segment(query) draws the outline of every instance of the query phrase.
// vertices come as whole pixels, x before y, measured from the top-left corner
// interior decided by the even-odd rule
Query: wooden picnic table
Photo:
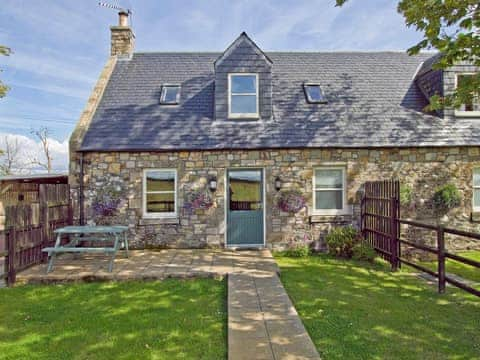
[[[56,229],[56,241],[54,247],[48,247],[41,250],[48,253],[49,260],[47,270],[47,274],[52,270],[56,256],[60,253],[101,253],[110,254],[110,259],[108,271],[112,272],[114,260],[117,252],[120,248],[122,241],[125,247],[127,258],[128,256],[128,245],[127,226],[113,225],[115,226],[68,226]],[[86,241],[93,243],[99,243],[105,245],[101,247],[87,246],[89,247],[78,247],[79,244]],[[61,245],[62,236],[68,236],[69,241],[66,245]],[[105,243],[114,241],[112,246],[106,246]]]

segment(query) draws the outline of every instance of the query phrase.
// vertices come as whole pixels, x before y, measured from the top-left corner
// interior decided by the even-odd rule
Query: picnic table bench
[[[127,234],[128,226],[70,226],[59,228],[54,231],[56,234],[56,241],[54,247],[43,248],[42,251],[48,253],[49,260],[47,270],[47,274],[52,270],[57,254],[66,253],[104,253],[110,255],[108,271],[112,273],[114,260],[117,252],[120,248],[122,241],[124,244],[127,258],[128,256],[128,239]],[[91,243],[99,243],[105,246],[97,247],[93,246],[81,247],[77,247],[80,243],[89,241]],[[67,244],[61,245],[62,236],[68,236],[69,240]],[[114,244],[110,246],[105,245],[110,242]]]

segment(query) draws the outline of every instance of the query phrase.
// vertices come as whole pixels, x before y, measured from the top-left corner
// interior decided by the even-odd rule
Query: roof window
[[[480,99],[474,95],[472,99],[468,102],[463,104],[457,109],[455,109],[455,115],[463,117],[480,117]],[[461,85],[465,86],[467,88],[471,88],[471,82],[475,75],[474,73],[463,73],[456,75],[456,86]]]
[[[306,99],[308,103],[327,103],[327,101],[322,90],[320,84],[307,83],[305,85],[304,83],[304,88]]]
[[[160,99],[160,104],[167,105],[174,105],[179,104],[180,96],[180,85],[167,84],[163,84]]]

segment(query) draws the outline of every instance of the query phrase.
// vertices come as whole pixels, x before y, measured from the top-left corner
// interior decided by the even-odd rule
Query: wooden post
[[[366,240],[365,227],[364,220],[365,222],[365,195],[364,193],[361,200],[360,211],[361,215],[360,224],[360,229],[362,236],[363,240]]]
[[[41,229],[41,234],[42,238],[41,240],[42,244],[42,248],[48,247],[49,243],[49,218],[47,190],[47,184],[39,184],[39,192],[38,196],[39,202],[39,221]],[[46,260],[47,256],[46,253],[42,253],[42,263]]]
[[[11,212],[12,219],[15,219],[13,224],[10,228],[8,232],[7,253],[8,253],[7,258],[7,284],[12,285],[15,283],[16,277],[15,263],[16,259],[15,259],[16,233],[17,206],[14,206]]]
[[[437,231],[437,237],[438,259],[438,293],[444,293],[445,291],[446,280],[445,279],[445,249],[444,234],[444,230],[443,226],[438,226]]]
[[[8,262],[7,243],[6,244],[7,239],[6,218],[5,209],[3,204],[0,200],[0,277],[1,275],[0,283],[0,287],[4,282],[8,273],[8,265],[7,260]]]
[[[392,271],[397,271],[398,267],[398,256],[397,251],[398,247],[397,240],[398,242],[396,227],[397,229],[396,208],[396,201],[395,197],[391,197],[390,202],[390,233],[391,237],[390,239],[391,259],[390,259]]]
[[[67,218],[68,216],[67,225],[73,225],[73,207],[71,194],[69,185],[67,183],[67,187],[68,205],[68,211]]]
[[[401,250],[401,244],[400,240],[401,234],[401,228],[399,220],[401,219],[400,208],[400,184],[399,180],[395,180],[395,197],[397,202],[396,203],[396,219],[397,219],[395,231],[396,231],[397,243],[397,264],[399,269],[401,269],[402,265],[400,259],[402,255]]]

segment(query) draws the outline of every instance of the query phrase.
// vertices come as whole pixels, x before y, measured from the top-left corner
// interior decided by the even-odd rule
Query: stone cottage
[[[458,80],[479,70],[467,64],[460,64],[446,71],[435,70],[433,65],[439,56],[431,53],[409,56],[402,52],[265,52],[243,32],[224,52],[134,52],[134,34],[128,23],[128,14],[121,12],[119,26],[111,26],[111,53],[70,141],[70,177],[76,220],[82,223],[121,223],[130,226],[130,242],[135,247],[199,247],[282,246],[293,241],[322,242],[323,235],[333,226],[358,223],[362,185],[368,180],[398,178],[412,190],[413,198],[403,214],[435,222],[438,216],[431,207],[432,194],[439,185],[452,182],[463,196],[460,206],[441,216],[449,225],[474,229],[480,208],[480,110],[478,104],[466,104],[460,109],[427,114],[424,109],[430,96],[436,93],[445,94],[453,90]]]

